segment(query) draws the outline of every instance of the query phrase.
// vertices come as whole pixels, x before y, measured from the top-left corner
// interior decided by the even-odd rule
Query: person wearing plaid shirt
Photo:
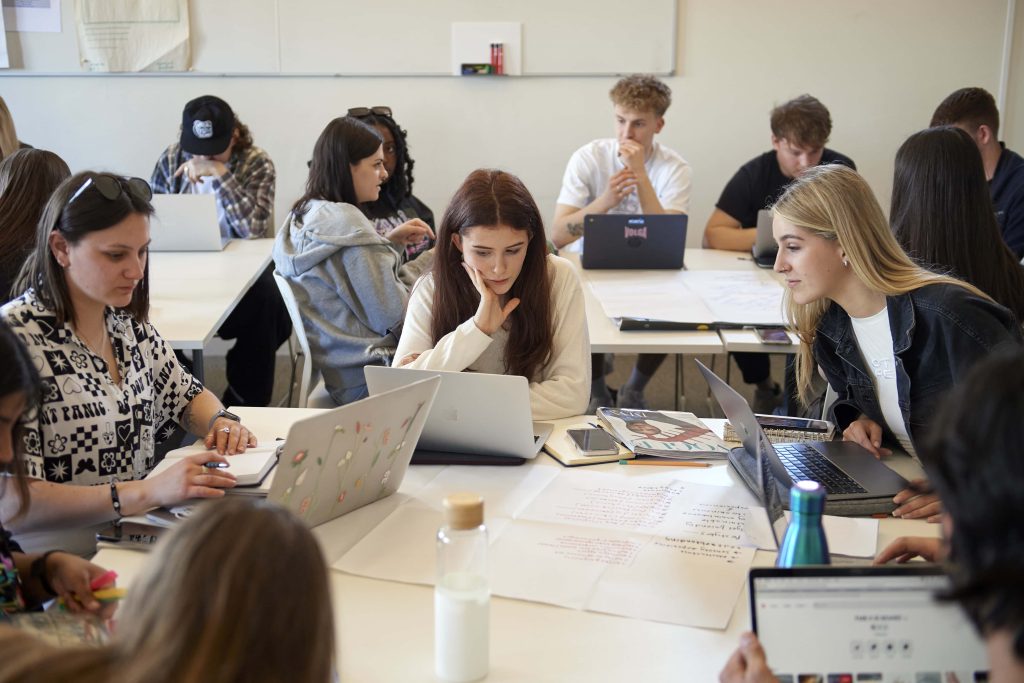
[[[276,177],[273,163],[266,152],[254,145],[248,127],[239,121],[229,105],[220,98],[208,95],[189,101],[184,108],[180,140],[167,148],[156,163],[150,182],[155,193],[174,194],[208,193],[216,195],[219,225],[223,237],[244,239],[272,237],[272,215]],[[217,333],[223,338],[237,340],[226,356],[227,389],[222,397],[226,405],[267,406],[272,399],[276,349],[291,335],[291,322],[273,278],[271,265],[259,276]]]

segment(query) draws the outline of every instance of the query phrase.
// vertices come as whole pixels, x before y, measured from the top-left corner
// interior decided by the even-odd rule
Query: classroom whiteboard
[[[603,0],[396,0],[380,3],[358,0],[193,0],[189,1],[193,72],[208,74],[313,75],[450,75],[452,22],[521,22],[523,75],[596,75],[641,72],[669,75],[675,69],[678,0],[642,0],[630,4],[626,12],[621,4]],[[62,2],[63,33],[7,33],[12,68],[1,73],[80,74],[73,0]]]

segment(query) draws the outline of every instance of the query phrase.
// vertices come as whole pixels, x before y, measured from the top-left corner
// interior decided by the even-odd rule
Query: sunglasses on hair
[[[356,118],[363,118],[372,114],[392,118],[392,111],[390,107],[384,106],[375,106],[373,107],[355,107],[348,110],[347,115]]]
[[[91,187],[95,188],[106,200],[113,201],[119,198],[123,192],[138,200],[149,202],[153,195],[152,189],[146,180],[136,177],[120,177],[108,174],[101,174],[87,179],[68,201],[68,206],[72,203],[84,192]]]

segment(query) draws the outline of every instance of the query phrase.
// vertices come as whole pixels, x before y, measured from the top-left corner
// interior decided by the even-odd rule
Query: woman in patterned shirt
[[[90,582],[104,573],[104,569],[70,553],[55,551],[27,555],[0,524],[0,614],[23,611],[59,595],[72,611],[101,611],[101,604],[91,595]],[[7,486],[15,486],[21,493],[15,516],[25,514],[29,505],[23,459],[15,442],[21,415],[38,397],[39,377],[24,346],[5,324],[0,323],[0,470],[9,475],[0,491],[5,494]]]
[[[0,308],[0,314],[24,342],[43,380],[40,407],[22,420],[33,508],[11,527],[17,533],[88,526],[196,497],[219,497],[235,478],[225,471],[202,466],[211,461],[225,461],[221,455],[200,454],[183,460],[155,478],[142,480],[155,465],[154,444],[171,434],[174,422],[201,437],[220,454],[242,452],[256,440],[234,415],[224,414],[222,403],[179,364],[173,352],[148,321],[149,296],[148,263],[150,188],[144,180],[84,171],[62,183],[49,200],[39,224],[37,246],[19,277],[23,295]],[[12,519],[10,504],[4,499],[0,515],[5,522]]]

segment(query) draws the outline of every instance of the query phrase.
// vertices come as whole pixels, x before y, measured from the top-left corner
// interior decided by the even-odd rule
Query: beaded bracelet
[[[115,478],[110,481],[110,491],[112,506],[118,518],[123,517],[121,503],[116,485],[118,480]]]

